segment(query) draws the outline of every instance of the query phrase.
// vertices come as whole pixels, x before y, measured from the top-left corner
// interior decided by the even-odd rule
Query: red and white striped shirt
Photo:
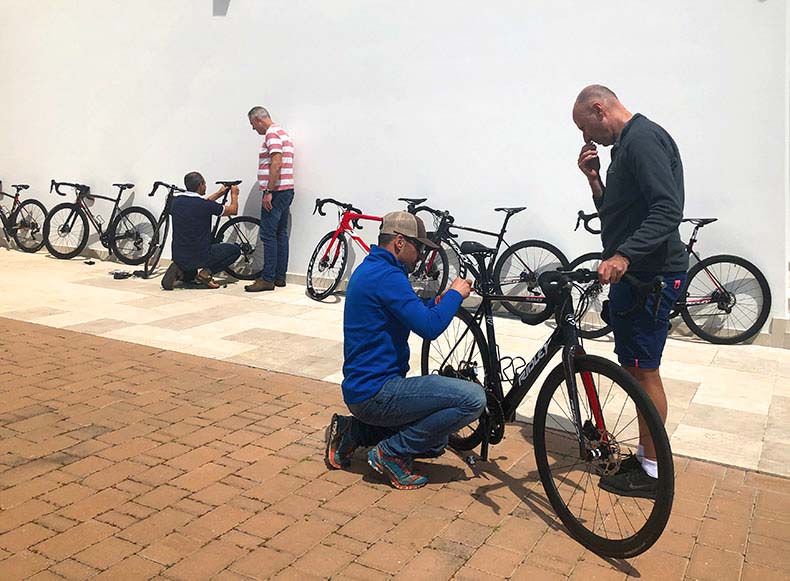
[[[293,161],[294,155],[293,142],[288,134],[277,124],[273,124],[267,129],[259,155],[258,181],[261,190],[267,189],[272,155],[278,153],[282,154],[282,162],[279,181],[271,186],[270,190],[277,191],[294,189]]]

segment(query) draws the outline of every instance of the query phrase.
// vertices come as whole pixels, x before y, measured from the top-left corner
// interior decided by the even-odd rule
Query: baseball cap
[[[399,234],[405,237],[415,239],[424,245],[430,248],[438,248],[438,245],[428,238],[423,221],[418,217],[406,211],[399,211],[386,214],[383,218],[379,233],[396,235]]]

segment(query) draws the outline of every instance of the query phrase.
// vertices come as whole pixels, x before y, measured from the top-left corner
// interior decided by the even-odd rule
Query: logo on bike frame
[[[527,364],[525,368],[519,375],[517,379],[519,383],[524,381],[527,377],[547,354],[549,349],[549,343],[551,339],[549,339],[541,348],[536,354],[531,361]]]

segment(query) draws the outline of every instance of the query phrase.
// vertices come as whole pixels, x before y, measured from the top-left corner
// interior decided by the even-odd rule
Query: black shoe
[[[641,463],[636,455],[630,453],[626,458],[622,460],[619,468],[615,475],[617,475],[638,470],[643,470]]]
[[[286,285],[286,281],[283,277],[283,279],[275,279],[274,281],[274,285],[277,287],[285,287]]]
[[[164,274],[161,283],[163,289],[168,291],[173,289],[175,282],[182,279],[183,273],[175,262],[171,262],[171,263]]]
[[[656,499],[658,490],[658,479],[651,477],[645,473],[643,469],[626,472],[621,471],[614,475],[602,477],[599,482],[599,487],[608,492],[622,496]]]

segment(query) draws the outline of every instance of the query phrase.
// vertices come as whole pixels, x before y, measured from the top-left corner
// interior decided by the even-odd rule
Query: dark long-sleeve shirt
[[[682,272],[688,269],[688,255],[679,234],[678,227],[683,215],[684,197],[683,169],[679,151],[672,137],[661,127],[640,114],[635,114],[623,128],[612,150],[603,196],[595,201],[600,217],[602,229],[603,256],[605,260],[618,252],[630,260],[629,270],[636,272]]]
[[[437,306],[433,298],[424,301],[417,296],[409,283],[405,267],[386,249],[373,245],[370,253],[354,272],[349,282],[344,310],[344,358],[342,391],[346,403],[359,403],[375,395],[388,379],[405,376],[409,368],[409,354],[408,338],[411,331],[426,339],[435,339],[447,328],[462,301],[461,295],[454,290],[448,291]]]

